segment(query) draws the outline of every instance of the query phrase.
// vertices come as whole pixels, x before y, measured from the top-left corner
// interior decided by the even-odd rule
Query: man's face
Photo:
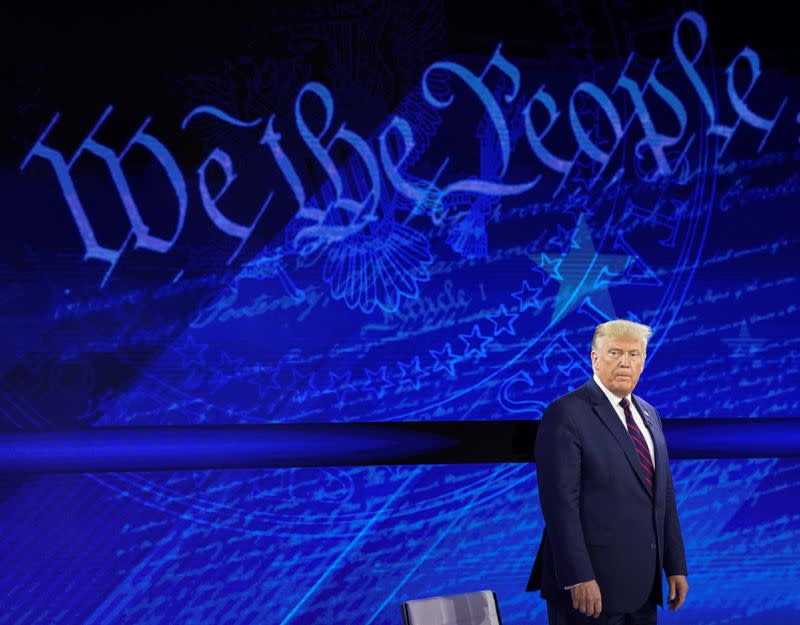
[[[599,340],[598,349],[591,352],[591,357],[594,370],[605,387],[617,396],[622,397],[629,395],[635,387],[642,372],[645,356],[642,342],[637,339],[629,338],[611,338],[607,337]]]

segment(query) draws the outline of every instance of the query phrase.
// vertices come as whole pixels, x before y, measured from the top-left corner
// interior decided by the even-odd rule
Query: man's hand
[[[573,607],[584,615],[598,618],[602,609],[602,604],[600,588],[595,580],[591,580],[586,582],[580,583],[570,589],[572,599]]]
[[[685,600],[689,588],[686,576],[682,575],[674,575],[668,577],[668,584],[669,588],[668,599],[668,606],[671,611],[676,611],[681,607]]]

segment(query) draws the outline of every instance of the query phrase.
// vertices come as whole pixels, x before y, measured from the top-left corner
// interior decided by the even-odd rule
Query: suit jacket
[[[673,483],[659,414],[648,402],[633,394],[633,402],[651,435],[654,446],[655,472],[654,497],[650,495],[644,480],[645,472],[638,462],[634,446],[623,423],[598,385],[591,378],[585,385],[556,400],[545,410],[536,436],[535,455],[540,500],[545,522],[545,528],[526,591],[539,590],[545,599],[566,599],[565,587],[596,578],[601,591],[604,612],[631,612],[640,608],[649,596],[656,570],[659,603],[664,606],[660,573],[662,569],[669,575],[686,574],[685,552],[677,514]]]

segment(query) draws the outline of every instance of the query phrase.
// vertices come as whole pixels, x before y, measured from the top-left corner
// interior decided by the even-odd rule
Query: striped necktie
[[[645,479],[651,495],[653,494],[654,474],[654,468],[648,447],[640,430],[636,424],[632,414],[630,402],[627,398],[623,398],[619,403],[623,410],[626,418],[626,422],[629,435],[633,443],[639,462],[645,473]]]

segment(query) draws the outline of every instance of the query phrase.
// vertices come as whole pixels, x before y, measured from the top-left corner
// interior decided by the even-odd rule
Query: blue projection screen
[[[548,622],[543,599],[524,590],[544,524],[538,498],[533,439],[545,406],[591,378],[590,341],[596,324],[619,317],[643,322],[654,329],[638,390],[663,416],[692,586],[686,605],[661,621],[709,625],[799,624],[800,611],[800,67],[795,20],[781,3],[652,5],[611,0],[607,2],[467,3],[444,2],[206,5],[25,5],[7,13],[1,45],[6,69],[0,183],[3,198],[0,381],[0,624],[401,624],[400,604],[408,599],[492,589],[506,625]]]

